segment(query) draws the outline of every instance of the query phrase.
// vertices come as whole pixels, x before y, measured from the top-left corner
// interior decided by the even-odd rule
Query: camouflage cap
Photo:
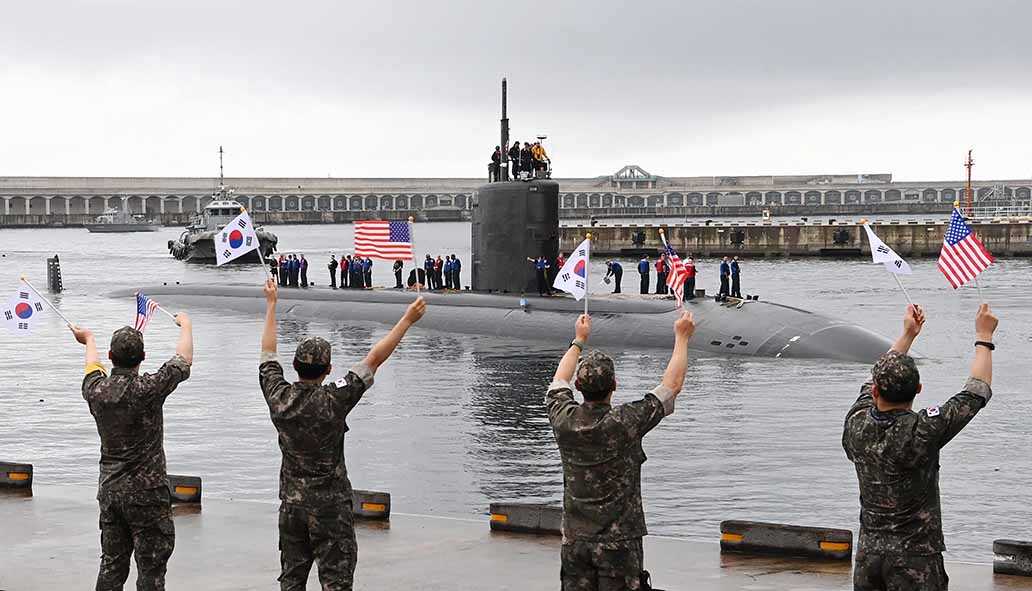
[[[320,337],[307,337],[302,340],[297,347],[294,358],[297,362],[313,365],[329,366],[331,359],[331,346],[327,341]]]
[[[124,326],[113,333],[110,344],[110,350],[114,358],[125,360],[142,360],[144,353],[144,345],[143,336],[141,332],[129,326]]]
[[[612,358],[598,350],[591,350],[584,354],[577,368],[576,377],[576,384],[579,391],[595,394],[608,393],[615,389],[615,370]]]
[[[916,395],[920,380],[919,371],[913,358],[908,355],[895,351],[889,351],[881,356],[875,364],[872,370],[872,376],[875,384],[881,394],[891,401],[898,402],[906,402],[913,399]]]

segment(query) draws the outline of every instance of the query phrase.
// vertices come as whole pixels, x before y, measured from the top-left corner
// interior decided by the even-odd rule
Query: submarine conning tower
[[[550,165],[546,170],[520,175],[515,167],[510,181],[508,156],[509,142],[509,121],[507,115],[507,82],[503,77],[501,97],[500,161],[492,164],[490,182],[477,190],[472,201],[472,290],[481,292],[528,293],[535,289],[536,278],[533,266],[527,259],[543,256],[553,266],[558,255],[559,241],[559,184],[551,179]]]
[[[548,178],[528,181],[494,182],[480,187],[473,199],[472,218],[472,289],[480,292],[529,293],[537,289],[534,267],[526,258],[543,256],[554,266],[559,246],[559,183]]]

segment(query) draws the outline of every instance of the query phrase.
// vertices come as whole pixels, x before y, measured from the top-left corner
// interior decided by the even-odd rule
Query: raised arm
[[[179,312],[175,318],[176,322],[180,327],[180,334],[176,349],[176,354],[184,358],[188,364],[192,364],[193,352],[192,321],[188,315],[184,312]]]
[[[375,344],[365,358],[364,363],[374,374],[379,366],[386,361],[393,352],[410,327],[418,321],[424,314],[426,310],[426,304],[423,297],[419,297],[416,301],[409,305],[405,313],[388,334]]]
[[[263,354],[267,353],[275,355],[277,351],[277,337],[276,339],[277,326],[275,312],[278,295],[278,287],[276,282],[271,278],[267,279],[263,290],[266,298],[266,312],[264,326],[261,341],[261,350]]]
[[[98,366],[100,363],[94,336],[91,331],[77,326],[70,327],[70,328],[77,341],[85,346],[85,367]]]
[[[657,394],[663,403],[668,415],[673,409],[673,401],[680,392],[683,386],[688,360],[688,344],[695,330],[694,318],[692,312],[683,312],[680,317],[675,320],[674,325],[675,341],[671,356],[661,382],[662,389]]]
[[[975,355],[972,363],[970,377],[984,382],[991,386],[992,374],[992,351],[987,347],[979,345],[975,347]],[[976,341],[991,343],[996,328],[998,324],[998,320],[991,312],[988,304],[982,303],[976,315]]]
[[[911,304],[907,306],[905,314],[903,330],[900,336],[889,349],[907,355],[913,343],[922,330],[925,320],[925,315],[920,306]]]
[[[553,381],[561,381],[567,383],[571,383],[574,377],[579,357],[589,338],[591,327],[591,321],[589,315],[583,314],[578,317],[575,326],[575,338],[562,358],[556,371],[554,376]]]

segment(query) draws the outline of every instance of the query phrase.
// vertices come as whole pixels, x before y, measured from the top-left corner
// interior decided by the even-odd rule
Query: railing
[[[994,206],[988,205],[981,205],[973,208],[971,217],[975,219],[1022,218],[1032,218],[1032,201],[1028,202]]]

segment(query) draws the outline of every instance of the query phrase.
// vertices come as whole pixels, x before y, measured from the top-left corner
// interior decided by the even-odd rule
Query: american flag
[[[665,250],[668,261],[668,265],[669,269],[666,280],[666,284],[675,296],[677,307],[681,307],[684,296],[683,290],[685,282],[688,277],[688,272],[683,262],[669,244],[665,244]]]
[[[373,221],[355,221],[355,228],[354,248],[356,256],[392,260],[413,260],[412,235],[409,221],[395,221],[375,220]]]
[[[959,210],[954,208],[944,239],[944,243],[938,261],[937,266],[954,289],[970,281],[987,268],[994,262],[994,258],[978,239],[967,224]]]
[[[141,293],[136,293],[137,305],[137,313],[134,328],[138,331],[142,332],[158,307],[158,303]]]

